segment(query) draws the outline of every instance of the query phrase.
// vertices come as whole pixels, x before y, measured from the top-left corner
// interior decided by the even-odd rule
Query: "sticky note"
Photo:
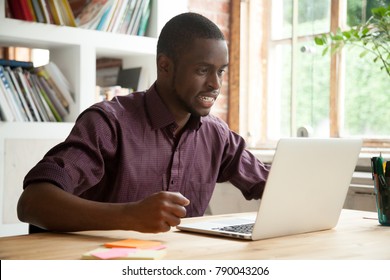
[[[94,252],[91,252],[91,255],[96,257],[100,259],[113,259],[128,256],[129,254],[137,252],[138,249],[128,248],[111,248],[113,249],[105,250],[98,250]]]
[[[167,250],[163,247],[154,247],[157,249],[146,249],[124,248],[112,248],[100,247],[88,252],[84,253],[81,257],[81,259],[88,260],[150,260],[161,259],[167,254]]]
[[[128,239],[124,240],[121,240],[112,242],[104,243],[105,247],[110,248],[136,248],[147,249],[153,247],[160,246],[162,242],[156,241],[143,240],[135,239]]]

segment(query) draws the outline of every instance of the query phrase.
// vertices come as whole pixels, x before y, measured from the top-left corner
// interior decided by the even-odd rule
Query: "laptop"
[[[273,159],[271,168],[257,214],[233,218],[228,215],[216,217],[211,216],[207,219],[185,219],[177,228],[183,231],[202,233],[252,240],[264,239],[330,229],[336,226],[343,206],[362,145],[362,139],[349,139],[329,138],[325,139],[305,138],[288,138],[279,140]]]

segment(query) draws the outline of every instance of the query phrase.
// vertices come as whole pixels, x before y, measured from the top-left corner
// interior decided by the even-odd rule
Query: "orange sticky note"
[[[146,249],[158,246],[160,246],[162,242],[145,240],[133,239],[125,239],[127,240],[122,240],[111,242],[105,243],[104,246],[108,248],[135,248]]]

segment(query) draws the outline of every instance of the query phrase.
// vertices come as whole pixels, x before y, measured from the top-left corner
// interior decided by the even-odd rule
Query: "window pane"
[[[381,6],[386,6],[390,5],[390,0],[348,0],[347,3],[347,25],[350,26],[355,26],[365,22],[372,16],[371,10],[374,8]]]
[[[268,116],[267,133],[268,139],[277,139],[281,137],[285,137],[290,136],[291,96],[291,44],[278,44],[270,50],[270,61],[273,61],[269,65],[269,73],[268,105],[267,104],[268,112]]]
[[[292,34],[292,18],[293,0],[273,0],[272,3],[271,27],[272,25],[271,32],[271,40],[278,40],[287,38],[291,38]]]
[[[296,127],[307,126],[312,128],[313,136],[329,136],[329,89],[330,75],[329,66],[330,60],[329,56],[322,56],[321,51],[316,49],[312,42],[300,42],[300,50],[298,53],[297,78],[296,109]]]
[[[344,121],[344,131],[341,133],[346,136],[359,136],[367,138],[382,138],[389,137],[390,127],[390,111],[386,105],[390,103],[389,87],[390,83],[390,78],[385,71],[380,69],[381,65],[381,61],[373,62],[374,56],[369,54],[364,57],[359,56],[363,51],[362,47],[347,48],[345,50],[346,67],[345,84]],[[363,0],[348,0],[347,13],[347,25],[352,26],[360,24],[368,20],[371,15],[371,9],[384,5],[390,5],[390,0],[373,0],[369,1]]]
[[[311,0],[300,0],[298,6],[298,36],[313,35],[315,34],[326,33],[330,31],[330,0],[313,1]]]
[[[382,137],[390,134],[390,96],[389,92],[390,78],[385,71],[380,69],[380,62],[374,63],[371,54],[361,59],[358,54],[363,51],[357,47],[353,49],[346,49],[346,70],[345,93],[345,125],[344,132],[346,136],[364,136],[369,138]]]

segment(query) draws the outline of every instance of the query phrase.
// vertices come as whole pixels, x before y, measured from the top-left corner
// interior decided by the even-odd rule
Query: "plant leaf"
[[[315,37],[314,40],[316,44],[320,46],[324,45],[324,43],[323,39],[319,37]]]
[[[329,46],[328,46],[326,47],[325,47],[322,53],[322,56],[325,56],[329,49]]]
[[[365,50],[359,54],[359,57],[362,58],[368,54],[368,50]]]

